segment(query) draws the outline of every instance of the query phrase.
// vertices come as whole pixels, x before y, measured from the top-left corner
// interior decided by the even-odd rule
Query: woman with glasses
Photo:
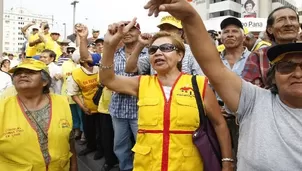
[[[159,10],[171,13],[176,17],[181,19],[190,43],[194,55],[200,66],[209,79],[214,88],[230,110],[237,114],[240,129],[237,170],[242,171],[268,171],[301,170],[302,166],[302,148],[301,144],[302,130],[302,43],[296,43],[282,44],[271,47],[268,51],[267,54],[271,67],[268,73],[268,80],[271,90],[262,89],[243,80],[223,64],[216,49],[206,31],[205,26],[199,15],[189,3],[184,0],[163,1],[161,0],[150,0],[145,8],[149,9],[149,15],[156,14]],[[271,26],[268,26],[267,31],[271,32],[278,27],[284,28],[290,25],[293,31],[295,29],[294,25],[299,21],[298,17],[295,11],[291,9],[285,8],[271,12],[273,17]],[[297,36],[298,32],[292,31],[287,33],[286,40]]]
[[[179,36],[165,32],[160,32],[154,35],[151,39],[149,48],[150,62],[157,75],[151,76],[129,77],[114,75],[114,59],[113,59],[116,47],[124,35],[137,22],[134,20],[129,23],[120,23],[110,25],[104,41],[104,51],[100,66],[100,77],[101,83],[113,91],[130,95],[137,96],[139,109],[138,114],[138,130],[137,140],[133,150],[135,153],[133,171],[147,170],[167,170],[171,171],[182,170],[203,170],[203,162],[192,140],[192,134],[199,126],[199,115],[191,81],[192,76],[181,73],[181,63],[185,53],[185,48],[183,42]],[[198,85],[204,104],[206,113],[214,127],[218,138],[221,149],[222,157],[232,160],[230,137],[226,123],[220,111],[215,95],[208,86],[206,77],[201,76],[197,76]],[[222,165],[224,171],[232,169],[232,162],[226,162]]]

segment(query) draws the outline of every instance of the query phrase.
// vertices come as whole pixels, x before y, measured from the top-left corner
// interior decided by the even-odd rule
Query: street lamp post
[[[72,29],[74,27],[75,23],[76,9],[76,4],[80,2],[78,0],[74,0],[71,4],[73,7],[73,25]]]
[[[4,41],[3,32],[4,29],[3,24],[4,19],[3,21],[4,18],[3,16],[4,10],[4,4],[3,0],[0,0],[0,54],[2,58],[3,46],[3,39]]]
[[[67,38],[66,31],[66,23],[63,23],[64,27],[64,38],[66,39]]]

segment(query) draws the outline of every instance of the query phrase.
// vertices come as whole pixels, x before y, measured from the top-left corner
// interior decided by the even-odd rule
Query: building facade
[[[4,52],[13,53],[20,53],[23,46],[26,40],[21,31],[22,27],[33,21],[36,21],[37,25],[43,21],[44,23],[45,21],[49,23],[50,28],[55,27],[57,27],[53,17],[52,15],[43,15],[31,13],[29,10],[22,8],[12,8],[4,11],[3,18],[3,40],[2,38],[3,47],[2,51]]]
[[[298,11],[295,1],[291,0],[188,0],[197,11],[205,22],[207,29],[220,30],[220,24],[223,19],[227,17],[232,16],[239,18],[242,22],[244,26],[248,28],[249,31],[255,32],[259,32],[265,30],[266,26],[266,21],[269,14],[272,10],[281,6],[289,6],[293,8]]]

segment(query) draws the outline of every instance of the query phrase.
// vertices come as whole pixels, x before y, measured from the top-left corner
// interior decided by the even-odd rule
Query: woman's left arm
[[[204,101],[205,105],[205,109],[206,113],[212,124],[214,128],[219,142],[222,155],[222,158],[234,158],[232,157],[232,153],[231,140],[229,130],[226,122],[221,112],[221,110],[218,104],[218,102],[212,90],[208,85],[206,89]],[[233,170],[233,163],[229,162],[223,162],[222,165],[223,167],[223,171],[228,171]]]
[[[78,154],[76,154],[75,143],[74,136],[72,139],[71,137],[69,141],[70,143],[70,151],[72,154],[71,158],[70,159],[70,171],[78,171],[77,159],[76,155]],[[72,134],[74,133],[70,133]],[[74,135],[70,135],[72,136]]]

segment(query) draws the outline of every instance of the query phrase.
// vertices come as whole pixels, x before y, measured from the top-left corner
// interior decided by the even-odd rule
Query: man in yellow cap
[[[1,170],[7,170],[22,171],[27,170],[36,171],[45,170],[54,171],[59,169],[62,171],[77,171],[77,160],[75,155],[74,140],[72,132],[72,118],[68,102],[65,97],[50,93],[51,78],[50,78],[46,64],[40,61],[32,59],[25,59],[23,62],[9,71],[12,75],[14,84],[17,94],[0,101],[0,166]]]
[[[154,71],[151,67],[148,55],[138,59],[137,53],[138,55],[143,49],[149,45],[149,39],[141,35],[135,48],[131,55],[128,57],[125,71],[130,73],[139,71],[139,73],[144,75],[148,74],[151,75],[155,74],[155,69]],[[185,44],[185,55],[182,61],[182,72],[189,74],[196,75],[203,75],[203,73],[195,59],[188,44]],[[181,23],[181,21],[177,19],[172,16],[164,16],[161,20],[160,24],[157,27],[162,31],[173,33],[178,35],[182,38],[184,38],[184,32]]]
[[[162,18],[160,23],[157,27],[161,30],[159,31],[173,32],[182,36],[183,36],[183,31],[182,27],[181,22],[182,21],[178,20],[172,16],[166,16]]]

